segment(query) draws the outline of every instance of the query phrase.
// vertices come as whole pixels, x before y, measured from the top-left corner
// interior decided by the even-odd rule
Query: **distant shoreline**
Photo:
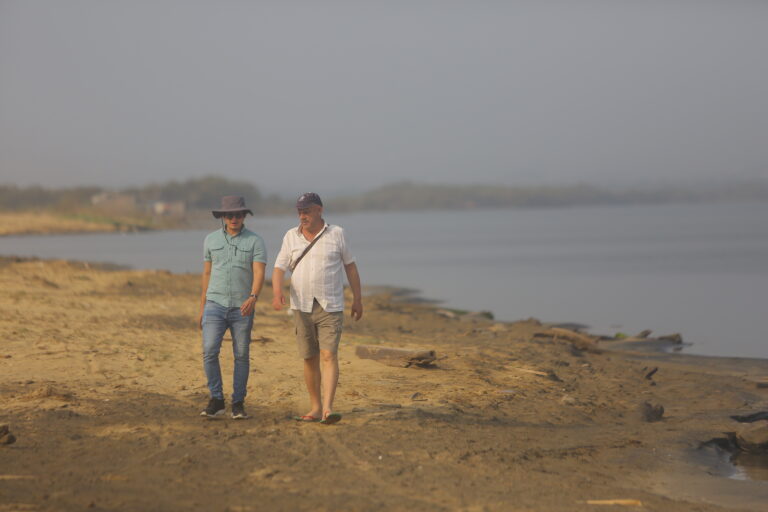
[[[664,343],[656,343],[624,342],[620,340],[608,341],[604,340],[598,347],[604,351],[620,353],[628,357],[640,360],[656,360],[674,363],[706,367],[712,369],[719,367],[731,372],[746,371],[761,363],[768,363],[768,358],[760,357],[722,356],[668,351],[669,345]],[[453,313],[452,317],[459,319],[465,317],[473,322],[484,319],[491,323],[506,325],[522,322],[539,321],[535,318],[509,320],[493,318],[493,312],[454,308],[441,306],[444,300],[420,296],[421,290],[398,286],[374,284],[363,287],[364,296],[388,296],[391,302],[430,308],[438,312]],[[160,272],[174,275],[184,275],[189,273],[177,273],[167,270],[138,268],[111,262],[97,262],[77,260],[67,260],[7,254],[0,254],[0,267],[11,264],[34,262],[50,263],[63,261],[70,265],[83,265],[87,268],[96,270],[109,271]],[[578,325],[578,330],[594,337],[602,337],[602,333],[592,333],[588,324],[565,324],[558,322],[541,322],[541,326],[552,327]],[[265,286],[270,284],[268,279]]]
[[[65,189],[51,189],[0,184],[0,235],[33,233],[44,234],[155,230],[194,228],[210,215],[210,209],[218,204],[221,196],[236,193],[245,197],[247,206],[258,215],[270,216],[289,214],[294,211],[294,199],[275,196],[264,196],[255,184],[230,180],[216,175],[180,182],[171,182],[110,191],[101,187],[76,187]],[[660,205],[681,203],[744,202],[768,202],[768,180],[753,180],[716,185],[698,184],[610,189],[599,185],[579,184],[524,186],[493,184],[434,184],[411,182],[392,183],[358,193],[326,198],[327,213],[453,210],[468,211],[498,209],[540,209],[609,206]]]
[[[80,216],[65,212],[47,211],[43,212],[9,211],[0,211],[0,238],[11,236],[30,236],[102,233],[135,233],[159,231],[171,231],[203,230],[211,227],[208,223],[210,212],[205,210],[192,210],[187,218],[166,218],[158,220],[149,218],[135,219],[117,216],[113,218],[101,218],[85,215]],[[570,204],[502,205],[464,207],[432,206],[421,208],[384,208],[373,206],[369,208],[347,208],[344,204],[327,207],[327,214],[386,213],[408,212],[419,213],[447,211],[460,211],[471,212],[475,211],[528,210],[565,210],[577,208],[613,208],[647,206],[663,206],[679,204],[693,204],[705,202],[704,200],[671,200],[663,201],[574,203]],[[293,214],[293,210],[279,210],[267,212],[257,212],[256,217],[279,217]],[[768,199],[750,199],[736,201],[720,200],[715,202],[738,202],[744,204],[765,204]]]

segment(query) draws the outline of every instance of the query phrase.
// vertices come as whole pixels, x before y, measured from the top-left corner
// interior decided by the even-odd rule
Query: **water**
[[[424,297],[442,300],[447,307],[493,311],[498,320],[513,320],[534,316],[544,321],[586,323],[593,332],[611,334],[620,331],[632,334],[648,328],[659,334],[681,332],[685,340],[695,344],[685,351],[698,354],[768,358],[768,336],[762,324],[768,310],[768,204],[696,204],[558,209],[406,212],[327,215],[328,221],[345,227],[365,284],[384,284],[418,289]],[[0,254],[115,262],[138,268],[163,268],[178,272],[199,272],[202,266],[202,240],[207,231],[175,231],[150,233],[9,237],[0,239]],[[271,267],[285,229],[297,223],[294,217],[249,218],[247,226],[261,234],[267,243]]]

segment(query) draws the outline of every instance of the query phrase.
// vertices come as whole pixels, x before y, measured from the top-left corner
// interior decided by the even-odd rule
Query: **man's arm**
[[[202,275],[202,281],[201,285],[202,291],[201,296],[200,309],[198,319],[198,325],[202,330],[202,321],[204,309],[206,301],[206,296],[211,274],[212,262],[210,261],[205,261],[203,270]]]
[[[278,311],[282,309],[282,306],[286,304],[286,301],[283,295],[282,291],[284,274],[285,274],[284,270],[277,267],[273,269],[272,279],[273,299],[273,308]]]
[[[356,263],[352,262],[344,266],[348,281],[353,294],[353,300],[351,312],[351,315],[354,320],[359,320],[363,314],[363,310],[361,292],[361,283],[359,274]]]
[[[261,262],[252,262],[253,277],[253,281],[250,295],[240,307],[242,317],[243,316],[248,316],[253,313],[257,299],[263,285],[265,272],[265,263]],[[253,297],[254,294],[257,297]]]

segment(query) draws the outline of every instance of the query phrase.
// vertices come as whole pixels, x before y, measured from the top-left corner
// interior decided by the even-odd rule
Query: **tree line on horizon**
[[[695,188],[667,187],[655,189],[614,191],[586,184],[559,186],[536,186],[522,187],[491,185],[456,185],[403,182],[386,185],[358,194],[327,199],[329,210],[334,212],[406,210],[504,208],[560,207],[609,204],[633,204],[733,200],[768,200],[768,181]],[[232,180],[217,176],[205,177],[113,190],[89,186],[55,189],[33,186],[0,185],[0,210],[13,211],[36,209],[69,211],[90,207],[93,196],[107,192],[130,195],[140,204],[148,204],[159,201],[183,201],[189,210],[208,210],[218,205],[222,196],[236,194],[244,196],[250,209],[261,214],[287,213],[293,211],[293,200],[273,195],[265,196],[255,184],[245,181]]]
[[[265,213],[273,208],[281,206],[284,201],[276,196],[263,196],[258,187],[246,181],[231,180],[216,176],[206,177],[148,185],[143,187],[132,187],[120,189],[108,189],[101,187],[86,186],[56,189],[51,189],[38,186],[21,187],[14,185],[0,185],[0,210],[15,211],[37,209],[68,211],[89,207],[92,203],[92,198],[103,193],[132,196],[138,204],[150,204],[161,201],[167,202],[182,201],[190,210],[202,210],[209,209],[218,205],[222,196],[236,194],[246,197],[247,203],[251,209]]]

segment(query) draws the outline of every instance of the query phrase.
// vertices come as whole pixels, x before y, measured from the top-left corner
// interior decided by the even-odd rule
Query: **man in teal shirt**
[[[267,258],[265,244],[261,237],[244,227],[244,217],[252,211],[246,208],[244,198],[237,196],[224,196],[221,209],[212,211],[215,218],[222,219],[222,228],[207,235],[204,244],[204,267],[202,277],[202,292],[199,319],[199,324],[202,331],[204,368],[210,393],[210,399],[206,408],[201,412],[201,416],[214,417],[224,414],[225,404],[219,358],[219,354],[224,333],[229,329],[233,340],[234,370],[231,414],[234,419],[248,418],[244,408],[249,369],[249,350],[255,305],[263,283]]]

